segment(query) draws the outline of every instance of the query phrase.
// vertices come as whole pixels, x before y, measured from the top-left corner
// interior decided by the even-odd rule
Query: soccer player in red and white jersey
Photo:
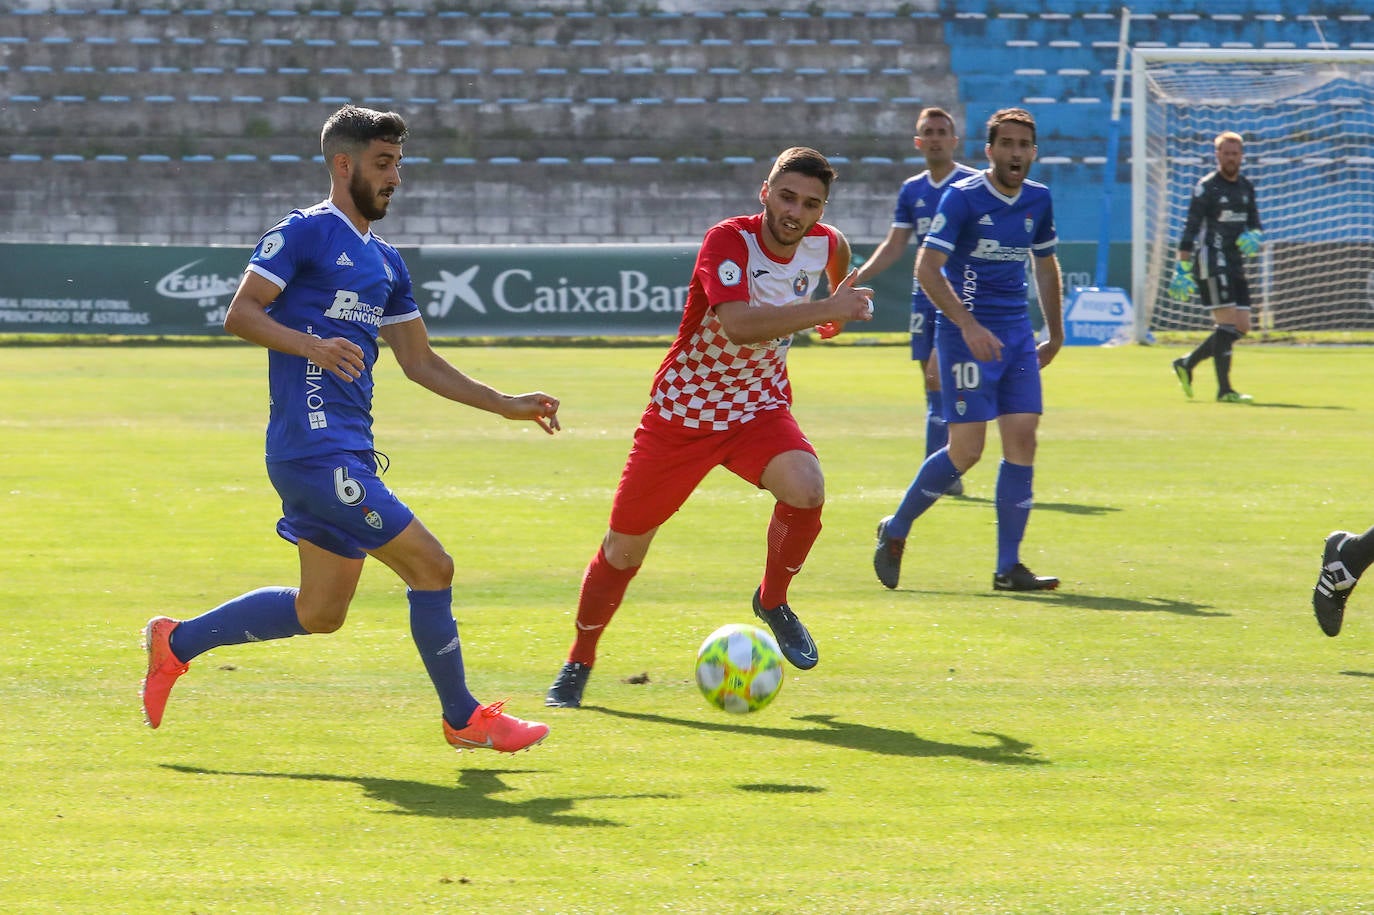
[[[645,558],[655,533],[683,504],[710,470],[720,465],[777,499],[767,534],[767,558],[761,583],[753,597],[754,613],[770,626],[787,660],[800,669],[814,668],[819,656],[810,634],[788,605],[788,586],[801,568],[821,528],[824,481],[817,455],[792,415],[786,359],[793,332],[822,325],[871,320],[872,289],[854,286],[849,243],[838,230],[820,222],[836,172],[825,157],[811,148],[794,147],[779,154],[758,194],[763,212],[724,220],[708,230],[697,258],[678,335],[654,377],[649,403],[638,426],[612,505],[609,528],[581,583],[574,643],[545,700],[548,707],[579,707],[600,637]],[[812,299],[823,273],[833,293],[825,299]]]

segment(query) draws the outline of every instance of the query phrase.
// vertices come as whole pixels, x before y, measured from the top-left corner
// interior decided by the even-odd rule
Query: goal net
[[[1137,338],[1143,342],[1151,331],[1208,328],[1212,315],[1197,303],[1172,300],[1167,292],[1193,186],[1216,167],[1213,142],[1218,133],[1230,129],[1245,138],[1243,172],[1254,184],[1265,239],[1259,255],[1246,262],[1256,328],[1292,330],[1374,329],[1374,52],[1355,51],[1132,49],[1133,300],[1136,304]]]

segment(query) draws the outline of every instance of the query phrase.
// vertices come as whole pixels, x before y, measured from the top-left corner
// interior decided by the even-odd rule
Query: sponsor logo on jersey
[[[966,265],[963,272],[961,295],[961,303],[971,312],[974,307],[974,302],[978,289],[978,273],[970,266]]]
[[[346,252],[341,252],[335,262],[336,266],[342,266],[351,267],[355,266],[353,262]]]
[[[383,306],[375,306],[361,301],[355,292],[348,290],[337,290],[332,304],[324,313],[325,317],[356,322],[376,326],[380,326]]]
[[[984,213],[977,222],[981,225],[985,225],[990,226],[995,225],[989,214]]]
[[[751,274],[753,278],[758,278],[762,276],[767,275],[770,271],[766,268],[760,268],[754,270]]]
[[[324,369],[312,362],[307,362],[305,367],[304,380],[304,403],[307,409],[306,417],[309,428],[313,430],[328,428],[327,418],[324,408],[325,404],[322,381],[324,374]]]
[[[998,239],[980,238],[976,247],[970,254],[971,257],[994,261],[1024,261],[1030,254],[1030,248],[1025,246],[1003,246]]]

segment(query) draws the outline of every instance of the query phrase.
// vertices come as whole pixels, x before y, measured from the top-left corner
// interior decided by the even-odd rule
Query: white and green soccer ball
[[[780,691],[783,680],[783,659],[777,643],[771,634],[756,626],[744,624],[728,624],[717,629],[704,640],[697,654],[696,679],[701,692],[711,704],[728,712],[741,714],[760,710],[769,704]]]

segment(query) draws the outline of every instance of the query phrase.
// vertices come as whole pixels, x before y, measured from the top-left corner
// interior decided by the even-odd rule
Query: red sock
[[[576,622],[577,634],[569,655],[570,661],[591,665],[595,661],[597,642],[620,604],[631,580],[639,570],[638,566],[622,569],[615,568],[607,559],[603,549],[599,548],[596,555],[585,571],[580,592]]]
[[[797,508],[778,501],[775,506],[768,530],[768,547],[765,571],[761,588],[760,600],[765,608],[772,609],[787,601],[788,588],[792,579],[800,570],[821,530],[821,507],[809,508]]]

